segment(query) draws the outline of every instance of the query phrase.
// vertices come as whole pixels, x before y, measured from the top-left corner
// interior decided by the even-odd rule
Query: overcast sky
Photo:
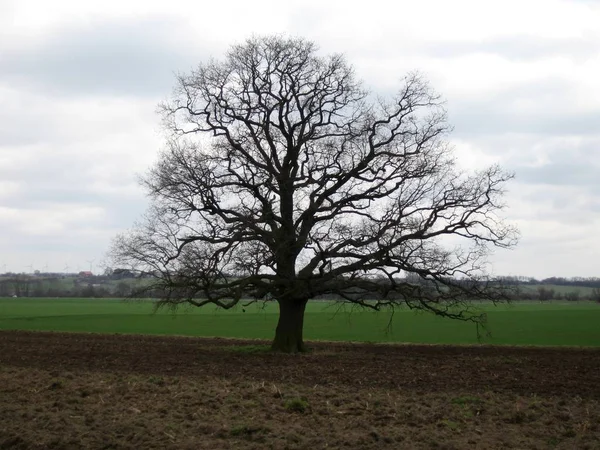
[[[0,271],[58,270],[99,270],[112,237],[131,226],[148,204],[136,180],[156,159],[163,139],[155,106],[172,92],[175,72],[186,72],[211,56],[219,59],[229,46],[255,34],[283,33],[315,40],[323,53],[343,52],[370,89],[381,92],[392,92],[407,71],[420,70],[447,100],[450,122],[456,127],[451,139],[460,163],[470,169],[497,162],[516,173],[516,180],[509,185],[505,215],[522,230],[520,243],[515,250],[497,252],[492,258],[494,274],[538,276],[600,276],[600,1],[509,0],[465,1],[432,0],[348,2],[320,1],[131,1],[0,0]]]

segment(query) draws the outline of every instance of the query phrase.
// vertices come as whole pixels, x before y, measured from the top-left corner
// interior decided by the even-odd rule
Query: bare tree
[[[542,287],[541,286],[537,288],[538,296],[539,300],[542,301],[547,301],[551,300],[555,298],[555,291],[554,289]]]
[[[571,291],[564,294],[565,300],[574,302],[579,301],[580,297],[580,292],[578,291]]]
[[[143,182],[153,202],[144,220],[128,233],[116,237],[112,252],[115,266],[127,266],[154,277],[144,288],[161,298],[161,304],[216,305],[230,309],[244,299],[273,299],[278,301],[280,314],[272,349],[288,352],[303,351],[303,318],[308,299],[330,295],[375,310],[402,305],[457,319],[477,321],[483,317],[470,309],[470,300],[504,298],[497,285],[486,276],[486,256],[490,247],[510,247],[516,243],[516,231],[498,216],[504,183],[512,177],[496,166],[469,175],[458,169],[445,139],[449,130],[442,101],[418,74],[407,75],[394,98],[375,98],[357,79],[342,55],[320,57],[314,44],[302,39],[263,36],[232,47],[224,60],[205,63],[189,74],[179,75],[172,99],[161,106],[169,144]]]

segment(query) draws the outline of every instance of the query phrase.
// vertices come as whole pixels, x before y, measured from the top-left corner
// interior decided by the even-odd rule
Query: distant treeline
[[[563,277],[551,277],[540,280],[531,277],[515,276],[506,276],[498,278],[506,284],[513,285],[543,285],[566,286],[581,287],[596,288],[600,288],[600,278],[596,277],[573,277],[569,278]]]
[[[149,282],[148,278],[140,277],[125,269],[116,269],[101,275],[91,275],[87,272],[82,272],[78,275],[48,274],[39,274],[35,275],[6,273],[0,276],[0,297],[63,297],[86,298],[125,298],[140,287],[147,286]],[[497,283],[511,287],[508,291],[510,300],[537,300],[541,301],[558,300],[574,301],[587,300],[600,302],[600,278],[588,278],[578,277],[570,278],[554,277],[538,280],[528,277],[500,277]],[[144,296],[159,298],[163,293],[157,290],[147,290]],[[402,280],[410,283],[419,284],[424,282],[413,276]],[[326,295],[319,298],[321,300],[335,300],[339,298],[334,295]]]
[[[46,276],[40,275],[36,276],[19,274],[20,275],[9,274],[0,277],[0,297],[65,297],[88,298],[102,298],[111,297],[120,298],[128,296],[135,285],[142,280],[132,279],[115,279],[105,276]]]

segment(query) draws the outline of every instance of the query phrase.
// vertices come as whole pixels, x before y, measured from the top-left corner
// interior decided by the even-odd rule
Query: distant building
[[[112,278],[115,279],[120,279],[131,278],[135,277],[135,274],[128,269],[119,268],[112,270]]]
[[[90,271],[82,271],[78,273],[79,277],[92,277],[93,275],[94,274]]]

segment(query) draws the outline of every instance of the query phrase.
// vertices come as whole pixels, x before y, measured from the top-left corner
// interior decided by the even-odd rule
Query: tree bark
[[[303,341],[303,325],[305,309],[308,300],[278,300],[280,313],[275,335],[272,345],[271,350],[288,353],[295,353],[307,351]]]

